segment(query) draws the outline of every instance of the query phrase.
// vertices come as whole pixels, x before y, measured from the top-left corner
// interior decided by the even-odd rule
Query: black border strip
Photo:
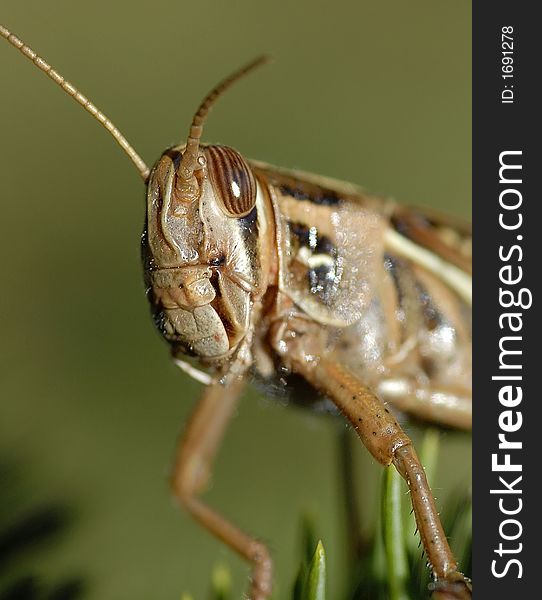
[[[474,290],[473,325],[474,330],[473,565],[474,597],[482,599],[517,599],[542,597],[542,565],[538,562],[542,551],[542,497],[536,489],[542,482],[542,464],[539,457],[538,439],[542,441],[540,410],[542,394],[537,385],[539,375],[542,371],[540,339],[542,334],[538,312],[542,274],[542,223],[538,216],[542,183],[538,181],[542,166],[538,139],[542,132],[540,110],[541,99],[535,86],[542,79],[540,22],[535,16],[536,3],[495,0],[484,2],[473,0],[473,164]],[[510,291],[518,300],[521,287],[532,292],[532,307],[503,307],[511,297],[506,293],[499,299],[499,288]],[[502,27],[513,27],[513,55],[504,54],[502,32]],[[521,471],[492,470],[492,457],[495,453],[499,464],[504,464],[509,453],[511,464],[521,466]],[[499,434],[507,427],[506,440],[522,443],[521,449],[499,449]],[[503,78],[503,59],[505,55],[513,58],[513,77]],[[504,169],[499,183],[499,156],[506,164],[521,164],[521,170]],[[513,198],[522,200],[517,209],[502,209],[501,201],[513,206]],[[514,226],[522,218],[521,226],[508,230],[498,223],[501,212],[503,223]],[[492,376],[521,376],[521,380],[493,380]],[[516,280],[521,269],[522,279],[517,283],[504,283],[500,279]],[[521,354],[502,354],[502,349],[519,350]],[[520,368],[500,368],[500,359],[506,365],[517,364]],[[503,390],[500,402],[499,390],[511,385],[511,396]],[[501,316],[512,312],[522,314],[515,318]],[[522,304],[527,305],[529,294],[524,291]],[[503,510],[514,511],[521,507],[517,514],[504,514]],[[522,329],[516,332],[510,330],[511,324]],[[500,154],[513,150],[522,154]],[[514,335],[521,339],[502,339]],[[520,386],[523,396],[517,401]],[[509,492],[499,477],[509,485]]]

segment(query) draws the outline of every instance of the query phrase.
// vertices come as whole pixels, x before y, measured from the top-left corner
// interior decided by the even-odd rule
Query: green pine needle
[[[218,565],[213,569],[212,576],[212,600],[229,600],[231,597],[232,580],[231,573],[228,567],[224,565]]]
[[[308,571],[307,581],[305,588],[306,592],[305,593],[304,600],[326,600],[326,565],[325,554],[322,542],[319,540]]]
[[[382,529],[387,568],[389,596],[390,600],[410,600],[407,591],[409,575],[407,556],[406,552],[403,513],[401,505],[401,497],[403,493],[401,477],[394,467],[390,466],[384,472],[381,509],[382,517]]]

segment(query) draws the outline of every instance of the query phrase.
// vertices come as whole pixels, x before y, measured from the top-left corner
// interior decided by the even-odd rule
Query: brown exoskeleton
[[[471,427],[471,338],[470,327],[471,279],[470,232],[466,227],[421,209],[409,209],[369,196],[353,185],[245,160],[234,148],[201,144],[202,129],[210,107],[228,86],[265,61],[258,59],[219,84],[204,100],[193,119],[187,143],[167,149],[151,171],[110,121],[101,112],[12,33],[0,25],[0,33],[100,121],[131,158],[147,186],[147,214],[142,243],[147,293],[156,325],[169,344],[178,366],[207,386],[181,441],[172,480],[175,496],[199,522],[253,565],[249,596],[253,600],[266,600],[272,591],[272,559],[264,545],[235,526],[201,499],[219,444],[243,388],[250,376],[269,382],[278,379],[295,389],[296,380],[303,380],[314,389],[314,402],[326,400],[347,418],[368,450],[382,465],[394,465],[407,482],[420,536],[435,579],[435,588],[454,598],[470,598],[470,586],[458,569],[444,533],[425,474],[411,442],[392,413],[397,410],[443,425],[466,429]]]

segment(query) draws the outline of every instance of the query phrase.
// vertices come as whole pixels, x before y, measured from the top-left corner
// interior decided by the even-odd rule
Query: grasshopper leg
[[[470,589],[467,581],[457,568],[457,563],[452,553],[445,535],[424,470],[409,438],[383,403],[350,372],[337,363],[323,356],[318,361],[292,360],[292,367],[317,389],[329,397],[352,424],[361,440],[374,457],[382,464],[388,466],[392,463],[407,483],[418,528],[428,560],[437,583],[460,589],[457,598],[465,599],[470,597]]]
[[[417,382],[408,378],[398,377],[385,379],[376,386],[376,391],[378,395],[391,403],[400,410],[420,419],[469,431],[472,427],[472,403],[470,390],[457,386],[420,386]]]
[[[272,577],[272,561],[268,551],[264,544],[244,532],[202,501],[199,496],[204,490],[209,479],[216,454],[226,428],[236,407],[243,385],[240,378],[226,386],[216,383],[207,387],[192,414],[178,448],[172,480],[172,488],[178,500],[198,522],[252,565],[251,585],[247,596],[251,600],[266,600],[271,593]]]

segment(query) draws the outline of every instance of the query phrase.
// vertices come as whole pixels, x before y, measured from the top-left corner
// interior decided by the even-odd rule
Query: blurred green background
[[[0,437],[1,500],[16,515],[43,505],[65,506],[74,515],[63,536],[45,550],[39,548],[0,571],[0,584],[30,569],[53,583],[64,577],[84,577],[88,600],[178,598],[185,589],[205,599],[212,567],[222,561],[232,566],[236,592],[244,588],[247,569],[242,562],[175,508],[166,483],[175,441],[202,388],[170,364],[167,349],[153,329],[143,291],[138,240],[143,222],[144,190],[136,171],[98,124],[8,44],[0,42],[0,139],[1,225],[0,364],[1,376]],[[470,214],[471,147],[470,140],[470,2],[463,0],[374,1],[220,2],[107,2],[101,0],[85,3],[2,0],[0,21],[17,33],[105,111],[151,165],[169,144],[183,140],[193,113],[205,93],[223,76],[262,51],[273,55],[275,62],[235,87],[219,102],[206,128],[205,139],[234,146],[246,156],[359,183],[372,192],[466,216]],[[248,530],[268,541],[277,565],[277,598],[285,598],[295,574],[300,514],[314,512],[327,552],[332,599],[343,587],[345,536],[337,464],[337,434],[343,423],[282,406],[254,391],[246,394],[219,457],[209,501]],[[445,432],[441,466],[434,490],[439,500],[470,482],[470,436]],[[379,468],[360,446],[355,455],[364,526],[370,528]]]

